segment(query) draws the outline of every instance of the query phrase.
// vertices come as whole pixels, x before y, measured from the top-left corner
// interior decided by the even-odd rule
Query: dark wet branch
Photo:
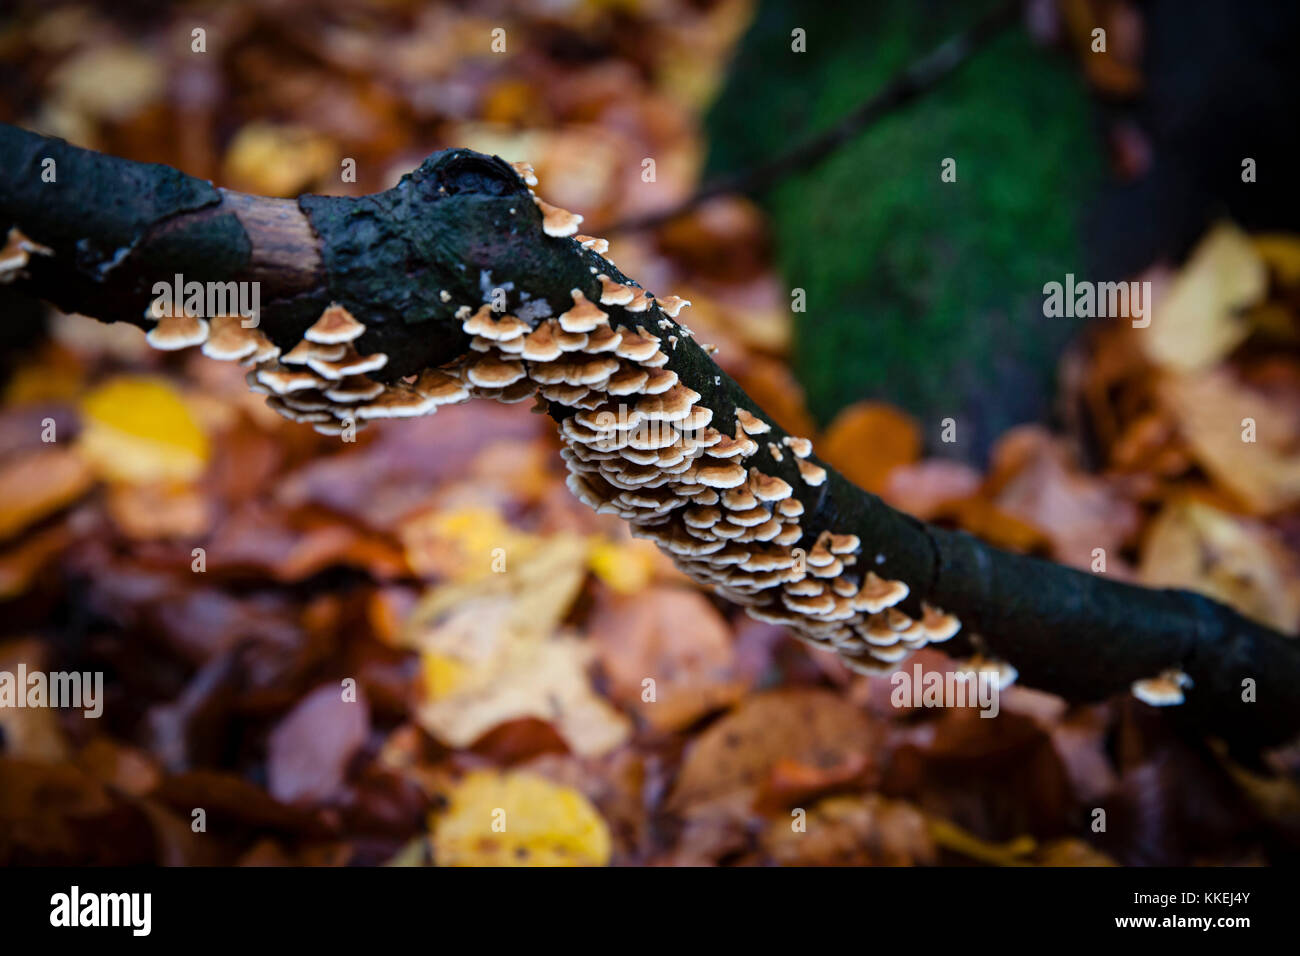
[[[389,353],[388,379],[458,359],[469,344],[454,313],[461,304],[483,302],[485,288],[505,287],[565,308],[575,287],[596,302],[601,291],[595,272],[626,278],[609,262],[570,239],[547,236],[532,197],[510,167],[500,159],[458,149],[435,154],[391,191],[356,199],[303,196],[296,202],[255,198],[220,190],[168,168],[106,157],[10,127],[0,127],[0,222],[51,248],[52,256],[34,255],[16,286],[66,309],[143,326],[153,284],[181,272],[188,281],[261,281],[262,330],[280,346],[291,348],[330,301],[341,303],[368,327],[358,349]],[[791,483],[807,510],[803,527],[858,535],[863,567],[911,585],[910,611],[923,599],[959,616],[965,626],[949,647],[956,654],[977,650],[1012,663],[1025,683],[1079,702],[1127,692],[1133,682],[1176,667],[1193,679],[1186,703],[1170,712],[1199,732],[1251,744],[1280,741],[1300,731],[1300,644],[1198,594],[1140,588],[991,547],[965,534],[932,527],[892,509],[835,473],[818,488],[799,481],[792,455],[776,462],[764,449],[751,462]],[[680,325],[673,324],[678,340],[668,365],[714,411],[714,424],[726,431],[739,407],[771,421]],[[42,159],[56,159],[57,183],[42,182]],[[1255,681],[1257,702],[1242,701],[1245,680]],[[768,438],[778,443],[785,434],[774,423]]]

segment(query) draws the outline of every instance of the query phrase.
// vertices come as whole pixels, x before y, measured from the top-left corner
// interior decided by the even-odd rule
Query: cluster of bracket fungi
[[[927,605],[915,620],[895,607],[910,594],[907,585],[859,568],[862,543],[856,535],[804,526],[805,508],[789,482],[750,463],[764,442],[773,461],[792,457],[801,483],[814,488],[828,480],[825,469],[811,460],[812,442],[791,436],[769,442],[770,424],[744,409],[735,409],[727,424],[668,365],[670,351],[691,331],[673,321],[688,302],[676,297],[659,298],[601,273],[598,302],[573,288],[569,307],[558,315],[523,318],[482,305],[460,305],[455,315],[470,338],[470,350],[454,364],[386,384],[368,376],[388,363],[384,353],[361,354],[353,344],[367,329],[341,305],[330,305],[290,351],[283,351],[236,315],[202,319],[178,307],[150,306],[149,343],[164,350],[198,346],[211,358],[240,361],[251,367],[246,380],[279,414],[333,436],[363,427],[370,419],[419,416],[479,396],[512,403],[534,398],[571,412],[559,420],[570,489],[586,504],[629,521],[635,534],[656,541],[685,572],[762,619],[789,625],[803,640],[837,651],[851,668],[870,673],[888,672],[916,648],[951,638],[961,626],[955,617]],[[582,218],[535,198],[547,236],[571,240],[600,256],[608,250],[606,241],[575,234]],[[530,166],[515,166],[528,186],[537,185]]]
[[[198,346],[211,358],[239,361],[250,368],[246,381],[281,415],[328,435],[344,435],[373,419],[421,416],[477,396],[512,403],[534,398],[558,415],[570,490],[588,506],[627,519],[634,534],[655,541],[684,572],[763,620],[788,625],[796,636],[820,648],[833,649],[851,669],[868,674],[890,673],[907,655],[928,644],[947,641],[962,627],[956,617],[923,603],[918,618],[897,608],[910,592],[906,582],[884,579],[859,563],[864,545],[855,534],[805,526],[805,506],[788,480],[764,472],[754,460],[762,442],[772,462],[792,457],[800,483],[814,489],[827,481],[827,471],[813,461],[811,440],[786,435],[779,439],[767,421],[742,408],[729,409],[725,418],[668,367],[669,353],[691,331],[674,321],[688,302],[677,297],[660,298],[593,269],[601,286],[598,301],[573,288],[566,311],[523,318],[482,305],[462,304],[454,314],[471,340],[468,353],[449,365],[385,384],[368,376],[388,364],[385,353],[360,353],[353,344],[367,329],[341,305],[330,305],[287,353],[237,315],[204,319],[157,301],[148,311],[150,345],[167,350]],[[581,217],[534,197],[547,235],[572,241],[601,257],[608,251],[607,241],[576,234]],[[13,229],[0,259],[0,281],[8,281],[25,265],[29,254],[51,254]],[[1133,685],[1135,694],[1153,704],[1181,703],[1181,674],[1169,673]],[[529,164],[513,164],[529,188],[538,183]],[[1001,664],[1002,680],[1014,679],[1014,670]]]

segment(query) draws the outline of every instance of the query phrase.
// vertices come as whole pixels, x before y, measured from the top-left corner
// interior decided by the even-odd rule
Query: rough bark
[[[222,190],[171,169],[99,155],[11,127],[0,127],[0,226],[15,226],[54,253],[34,256],[16,285],[67,310],[144,327],[153,284],[181,272],[187,280],[262,282],[261,330],[287,351],[331,301],[343,305],[368,328],[356,344],[361,352],[386,351],[391,361],[376,377],[389,380],[459,359],[469,344],[454,311],[495,286],[545,299],[561,312],[575,288],[599,302],[598,272],[629,282],[610,262],[571,239],[547,236],[529,190],[505,161],[464,150],[437,152],[390,191],[360,198],[301,197],[296,202],[253,197]],[[726,431],[742,408],[773,425],[749,463],[790,482],[804,506],[810,537],[823,528],[860,537],[862,567],[908,583],[912,592],[903,608],[914,614],[923,600],[958,615],[965,626],[947,649],[957,654],[975,650],[1009,661],[1026,684],[1084,703],[1127,691],[1133,682],[1175,667],[1193,678],[1185,703],[1170,712],[1194,730],[1245,746],[1288,740],[1300,729],[1300,643],[1190,592],[1145,589],[991,547],[966,534],[930,526],[892,509],[834,472],[817,488],[800,482],[791,454],[777,462],[762,446],[786,436],[681,326],[668,366],[714,413],[714,424]],[[57,182],[42,182],[42,160],[56,160]],[[1245,680],[1256,682],[1256,702],[1242,701]],[[573,411],[552,404],[551,415],[561,420]]]

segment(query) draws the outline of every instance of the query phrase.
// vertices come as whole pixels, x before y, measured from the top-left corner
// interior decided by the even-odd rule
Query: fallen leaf
[[[1221,359],[1247,337],[1251,328],[1239,313],[1260,300],[1267,290],[1267,271],[1263,260],[1248,236],[1233,224],[1220,224],[1202,239],[1167,291],[1154,304],[1149,328],[1142,329],[1138,340],[1150,360],[1163,367],[1185,372],[1206,368]]]
[[[598,646],[603,669],[610,682],[610,695],[661,733],[683,729],[709,712],[738,702],[749,684],[741,675],[727,622],[700,592],[680,588],[656,587],[625,597],[606,598],[599,603],[588,622],[588,633]],[[646,680],[653,680],[653,699],[647,700]]]
[[[1300,624],[1300,578],[1291,555],[1262,525],[1193,500],[1182,500],[1168,504],[1147,527],[1139,570],[1140,582],[1150,587],[1183,588],[1206,594],[1269,626],[1294,634]]]
[[[464,748],[501,723],[532,716],[551,723],[574,752],[588,755],[608,752],[628,738],[628,721],[592,690],[587,672],[596,650],[590,643],[555,631],[576,596],[585,575],[586,541],[570,534],[541,539],[528,557],[516,560],[507,572],[436,587],[417,604],[402,638],[404,644],[422,651],[425,696],[416,713],[419,724],[452,747]]]
[[[128,119],[162,96],[166,85],[165,71],[161,59],[143,46],[120,44],[87,45],[86,50],[62,63],[51,77],[51,98],[62,107],[95,120],[116,121]]]
[[[621,541],[598,539],[592,543],[588,556],[588,565],[592,573],[618,595],[635,595],[646,589],[654,575],[659,552],[653,543],[640,539],[629,539]]]
[[[345,700],[339,683],[326,683],[305,696],[276,726],[269,736],[267,746],[267,786],[271,795],[281,802],[308,804],[328,801],[338,793],[346,777],[348,762],[368,737],[370,724],[369,707],[364,694],[357,690],[355,700]]]
[[[976,494],[982,481],[980,473],[965,463],[942,459],[929,459],[924,461],[900,465],[890,470],[880,493],[883,499],[892,506],[927,521],[951,511],[956,503]]]
[[[668,805],[679,812],[737,791],[757,793],[781,760],[788,759],[827,771],[848,766],[860,770],[865,759],[868,766],[872,763],[876,741],[872,723],[862,712],[833,692],[809,688],[785,688],[746,698],[737,708],[708,727],[690,746]]]
[[[232,139],[224,161],[224,172],[228,187],[269,196],[291,197],[306,191],[338,170],[338,150],[330,138],[303,126],[281,125],[263,121],[254,121],[241,128]]]
[[[110,515],[125,535],[136,540],[186,539],[199,537],[207,531],[211,523],[209,503],[203,494],[192,486],[169,483],[151,484],[116,484],[108,490],[107,508]]]
[[[887,799],[877,794],[833,796],[820,800],[807,809],[802,829],[796,829],[796,819],[778,818],[767,825],[762,837],[762,847],[776,864],[787,866],[904,866],[934,864],[937,854],[935,845],[928,831],[925,816],[909,803]]]
[[[874,493],[882,493],[892,471],[898,467],[910,464],[917,459],[921,448],[920,435],[914,420],[885,403],[862,401],[849,406],[838,413],[816,444],[816,454],[856,484]]]
[[[1038,426],[1021,426],[1006,433],[995,447],[989,485],[991,500],[998,510],[1041,531],[1049,540],[1054,558],[1079,568],[1090,568],[1096,547],[1104,549],[1111,565],[1118,569],[1118,553],[1139,527],[1139,515],[1135,505],[1122,497],[1111,482],[1079,471],[1060,441]]]
[[[74,450],[48,446],[14,456],[0,465],[0,540],[10,538],[18,532],[68,506],[88,491],[94,480],[94,475],[86,460]]]
[[[591,803],[578,791],[553,783],[533,773],[478,771],[466,775],[448,795],[448,809],[432,816],[434,862],[441,866],[603,866],[609,862],[611,843],[607,825]]]
[[[110,481],[145,483],[156,481],[191,481],[201,473],[209,458],[209,443],[181,396],[167,383],[159,379],[127,376],[118,378],[98,387],[83,398],[81,407],[86,424],[78,440],[78,449],[93,466],[100,477]]]
[[[1300,436],[1300,419],[1293,405],[1246,386],[1228,369],[1216,369],[1196,376],[1166,376],[1158,385],[1158,394],[1163,404],[1171,411],[1192,454],[1216,482],[1229,490],[1255,514],[1272,514],[1300,501],[1300,454],[1297,450],[1297,440]]]
[[[1047,867],[1108,867],[1119,865],[1111,857],[1093,848],[1083,841],[1076,838],[1062,838],[1043,845],[1035,856],[1036,865]]]
[[[30,707],[0,706],[0,748],[6,757],[51,764],[58,764],[68,761],[70,751],[69,742],[60,722],[57,709],[50,707]],[[18,666],[23,663],[29,673],[45,670],[49,656],[44,645],[38,640],[29,638],[0,644],[0,672],[7,673],[16,684]],[[26,695],[26,688],[19,685],[15,688],[19,695]]]

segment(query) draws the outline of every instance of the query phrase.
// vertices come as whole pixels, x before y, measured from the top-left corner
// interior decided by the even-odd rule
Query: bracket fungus
[[[688,376],[681,351],[708,355],[711,349],[678,350],[694,334],[676,320],[689,301],[677,296],[658,297],[627,279],[605,258],[606,240],[576,233],[582,217],[542,201],[528,189],[540,213],[543,242],[567,243],[591,274],[587,288],[571,288],[564,304],[511,287],[517,301],[509,311],[490,302],[487,281],[473,302],[440,287],[437,296],[467,344],[458,356],[438,368],[386,370],[390,356],[361,343],[386,341],[382,333],[338,303],[330,303],[286,351],[230,315],[207,320],[180,311],[152,312],[148,341],[162,350],[201,344],[206,355],[250,366],[247,380],[281,416],[335,436],[372,419],[421,416],[477,396],[510,403],[533,399],[557,420],[571,492],[592,509],[627,520],[634,534],[655,541],[684,572],[764,621],[785,625],[802,641],[837,653],[851,670],[868,674],[890,673],[913,651],[954,638],[962,627],[956,616],[925,602],[925,584],[883,577],[866,564],[887,541],[864,541],[823,506],[831,476],[814,458],[812,440],[786,434],[754,408],[738,407],[714,369]],[[1181,703],[1187,678],[1168,672],[1133,685],[1133,693],[1152,704]],[[0,257],[0,282],[7,281],[43,250],[13,230]],[[538,184],[531,165],[512,164],[526,188]],[[1010,665],[997,665],[1002,680],[1016,676]]]

